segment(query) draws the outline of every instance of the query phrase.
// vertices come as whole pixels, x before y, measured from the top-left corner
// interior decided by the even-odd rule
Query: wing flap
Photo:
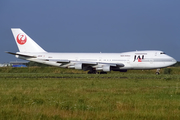
[[[98,65],[98,63],[96,62],[79,62],[85,65]]]
[[[79,61],[72,61],[74,60],[70,61],[72,60],[62,59],[43,59],[46,61],[53,61],[57,63],[81,63],[85,65],[97,65],[99,63],[95,62],[91,62]]]
[[[116,64],[112,63],[99,63],[101,64],[108,65],[114,67],[124,67],[124,64],[120,63]]]

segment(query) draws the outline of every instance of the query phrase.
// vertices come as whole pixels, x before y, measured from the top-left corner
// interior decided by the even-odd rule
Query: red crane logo
[[[26,35],[20,33],[20,34],[17,35],[17,42],[21,45],[25,44],[27,40],[27,39]]]

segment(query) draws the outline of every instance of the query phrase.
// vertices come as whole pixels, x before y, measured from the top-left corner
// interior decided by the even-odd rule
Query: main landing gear
[[[98,74],[98,72],[93,70],[94,71],[88,71],[88,74]]]
[[[107,72],[102,71],[100,72],[98,73],[100,74],[107,74]]]

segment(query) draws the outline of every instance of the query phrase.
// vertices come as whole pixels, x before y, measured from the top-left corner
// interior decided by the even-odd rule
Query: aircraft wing
[[[62,65],[65,65],[71,63],[77,64],[81,64],[87,66],[91,66],[102,65],[106,66],[119,67],[124,67],[124,64],[120,63],[116,64],[114,63],[110,63],[96,62],[82,61],[73,61],[65,59],[42,59],[40,60],[47,61],[53,61],[57,63],[62,63]],[[22,53],[24,54],[19,53],[7,52],[5,52],[13,55],[18,55],[22,57],[31,58],[38,58],[35,56],[26,54]]]
[[[108,66],[119,67],[124,67],[124,64],[120,63],[116,64],[112,63],[108,63],[96,62],[82,61],[74,61],[63,59],[43,59],[46,61],[53,61],[57,63],[62,63],[62,65],[69,64],[70,63],[81,64],[87,66],[92,66],[99,65],[99,64]]]
[[[76,63],[81,64],[79,63],[86,65],[95,65],[99,64],[96,62],[92,62],[78,61],[74,61],[63,59],[43,59],[46,61],[53,61],[57,63],[61,63],[65,64],[72,63]]]

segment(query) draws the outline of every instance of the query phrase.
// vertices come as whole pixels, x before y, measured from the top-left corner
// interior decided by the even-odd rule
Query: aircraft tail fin
[[[13,35],[17,45],[20,52],[47,52],[42,48],[33,40],[24,32],[19,28],[11,28]]]

